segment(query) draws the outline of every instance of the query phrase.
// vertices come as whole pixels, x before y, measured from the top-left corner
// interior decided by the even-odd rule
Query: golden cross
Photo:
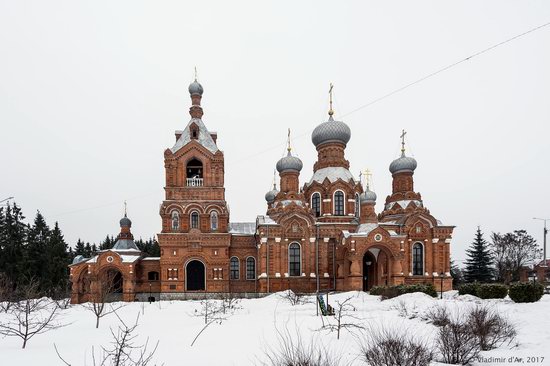
[[[365,176],[365,180],[367,189],[369,189],[371,177],[372,175],[371,171],[368,168],[361,173]]]
[[[197,72],[197,68],[195,65],[194,69],[195,77],[195,81],[197,81],[198,73]]]
[[[329,92],[330,106],[328,114],[331,116],[334,114],[333,107],[333,85],[331,82],[330,85]]]
[[[405,151],[405,137],[407,133],[403,128],[402,132],[401,137],[400,135],[402,142],[401,141],[402,147],[402,149],[401,150],[403,154]]]

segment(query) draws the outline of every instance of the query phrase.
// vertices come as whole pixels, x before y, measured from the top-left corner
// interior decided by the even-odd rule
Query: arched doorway
[[[186,269],[186,291],[205,291],[205,266],[201,261],[197,260],[192,260],[187,264]]]
[[[378,266],[376,257],[368,250],[363,257],[363,291],[369,291],[373,286],[377,285],[377,275],[378,277],[377,268]]]
[[[106,274],[106,283],[108,287],[108,291],[109,293],[120,294],[123,292],[123,277],[121,272],[115,269],[109,269]]]

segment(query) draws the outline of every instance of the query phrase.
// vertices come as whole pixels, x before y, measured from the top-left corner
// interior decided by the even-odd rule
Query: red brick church
[[[343,122],[334,120],[331,104],[327,121],[317,126],[312,133],[312,141],[318,153],[312,175],[305,177],[305,184],[299,185],[303,162],[293,154],[289,141],[288,153],[275,164],[280,177],[279,190],[275,187],[265,195],[267,213],[256,217],[255,222],[232,223],[225,196],[224,179],[224,154],[217,146],[217,134],[208,130],[203,121],[201,102],[203,87],[195,80],[189,87],[192,104],[190,108],[191,119],[184,130],[175,131],[176,142],[173,147],[165,150],[165,199],[160,207],[162,226],[158,239],[161,250],[161,257],[148,257],[137,248],[131,232],[131,220],[125,216],[120,220],[120,233],[112,249],[98,252],[91,258],[77,257],[70,267],[73,304],[89,301],[106,286],[125,301],[145,300],[150,297],[158,299],[179,299],[194,298],[205,293],[232,293],[239,296],[252,296],[289,289],[298,292],[367,290],[376,285],[434,283],[438,289],[442,282],[445,290],[451,289],[450,264],[450,248],[453,226],[444,225],[432,216],[415,190],[413,176],[418,162],[405,154],[404,133],[401,156],[389,164],[389,169],[393,177],[392,192],[385,200],[384,211],[375,213],[376,194],[369,189],[368,178],[356,180],[349,170],[350,164],[345,157],[345,149],[351,137],[351,129]]]

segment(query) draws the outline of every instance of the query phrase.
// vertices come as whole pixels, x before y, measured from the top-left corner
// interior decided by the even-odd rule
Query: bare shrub
[[[92,366],[99,366],[109,365],[116,366],[146,366],[151,363],[158,347],[159,343],[158,340],[151,351],[149,347],[149,337],[144,344],[136,344],[137,335],[135,333],[139,323],[139,315],[133,325],[129,326],[115,313],[121,324],[115,332],[112,328],[111,333],[112,339],[110,347],[101,347],[102,351],[97,357],[94,348],[92,348]],[[58,357],[66,366],[72,366],[61,355],[55,343],[54,347]]]
[[[18,286],[18,295],[22,300],[14,302],[8,310],[4,321],[0,322],[0,335],[6,336],[19,337],[23,340],[22,349],[26,348],[28,341],[36,335],[60,328],[64,325],[56,321],[59,314],[59,309],[53,301],[45,297],[39,297],[38,286],[38,281],[32,279],[26,284]]]
[[[413,319],[417,317],[417,313],[418,313],[417,309],[416,304],[413,303],[411,310],[407,305],[407,301],[403,299],[398,299],[391,305],[390,309],[395,310],[397,310],[399,316],[404,318]]]
[[[334,319],[334,323],[327,322],[321,329],[325,330],[329,330],[331,332],[336,331],[338,340],[340,337],[341,330],[344,329],[351,333],[354,330],[360,330],[365,328],[357,322],[361,321],[361,319],[353,314],[357,310],[350,302],[353,297],[349,297],[342,301],[337,300],[336,303],[337,305],[334,309],[334,315],[331,317]]]
[[[113,289],[111,281],[101,281],[99,291],[96,292],[92,292],[89,303],[82,305],[89,310],[95,315],[96,321],[96,329],[99,328],[100,319],[110,314],[114,313],[125,305],[119,303],[115,305],[109,304],[110,295]]]
[[[500,345],[506,343],[510,344],[516,336],[517,332],[515,327],[509,320],[502,316],[493,308],[486,306],[478,306],[473,308],[468,315],[467,323],[472,333],[476,336],[479,347],[484,351],[490,350],[496,348]]]
[[[293,306],[309,303],[309,301],[307,297],[303,294],[296,293],[289,289],[285,291],[280,295],[282,299],[283,299],[288,302]]]
[[[200,310],[195,309],[194,316],[205,318],[204,319],[205,324],[192,341],[191,346],[193,346],[199,337],[211,324],[216,323],[221,324],[231,316],[234,314],[237,309],[240,309],[237,299],[230,297],[232,298],[223,299],[219,305],[217,300],[209,299],[205,299],[200,302],[201,305]]]
[[[333,354],[321,344],[316,338],[312,338],[309,343],[305,343],[301,335],[297,329],[294,335],[286,327],[283,331],[277,330],[277,344],[276,348],[270,348],[265,351],[266,362],[261,362],[260,365],[267,366],[336,366],[340,365],[340,360],[339,355]]]
[[[450,320],[450,315],[448,310],[446,306],[440,305],[435,305],[427,310],[427,312],[423,315],[423,319],[436,326],[440,327],[449,324]]]
[[[241,308],[240,303],[240,299],[235,297],[233,293],[224,293],[221,297],[222,302],[221,303],[221,310],[224,314],[233,312]]]
[[[447,324],[439,328],[437,343],[438,350],[442,357],[441,361],[445,363],[466,365],[470,363],[470,361],[478,356],[480,349],[477,338],[473,333],[466,322],[461,322],[452,320]]]
[[[380,328],[382,329],[371,329],[367,337],[363,341],[361,345],[361,357],[368,365],[385,366],[428,366],[433,358],[434,353],[431,347],[424,341],[416,339],[409,335],[404,331],[399,331]]]

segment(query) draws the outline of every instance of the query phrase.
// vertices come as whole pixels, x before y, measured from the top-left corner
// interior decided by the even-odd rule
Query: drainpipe
[[[270,291],[270,285],[269,266],[269,226],[267,226],[267,230],[266,231],[267,233],[266,238],[267,236],[266,245],[267,257],[266,255],[267,261],[266,265],[267,279],[267,292],[269,295]]]

